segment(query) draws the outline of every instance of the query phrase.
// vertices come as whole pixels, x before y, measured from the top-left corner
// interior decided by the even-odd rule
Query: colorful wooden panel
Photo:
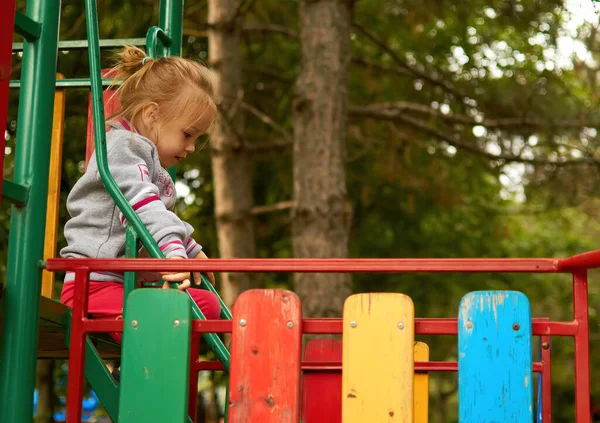
[[[304,371],[303,375],[302,392],[302,423],[342,423],[342,402],[341,398],[342,390],[342,376],[341,371],[313,372]],[[306,344],[304,356],[304,362],[342,362],[342,341],[334,339],[313,339]]]
[[[251,290],[243,293],[236,301],[233,313],[229,401],[229,423],[245,423],[249,422],[272,423],[298,423],[300,412],[300,363],[302,338],[301,331],[302,317],[300,300],[296,294],[283,290]]]
[[[343,329],[342,413],[343,423],[386,422],[413,423],[414,348],[414,309],[412,301],[408,296],[401,294],[390,294],[371,293],[350,296],[344,304]]]
[[[191,333],[191,300],[186,293],[175,290],[149,289],[139,289],[132,292],[128,297],[125,309],[119,405],[119,423],[149,423],[182,422],[187,421]]]
[[[414,423],[428,423],[428,410],[429,388],[429,373],[415,373],[414,378]],[[429,361],[429,349],[428,345],[422,342],[415,342],[414,347],[414,358],[415,362],[425,362]]]
[[[527,298],[523,293],[508,291],[481,291],[467,294],[460,303],[458,326],[459,356],[459,421],[466,423],[494,423],[498,422],[529,423],[533,421],[531,326],[530,306]]]
[[[63,138],[64,132],[64,119],[66,96],[66,88],[55,89],[52,133],[51,144],[49,177],[48,182],[48,194],[44,250],[44,260],[55,257],[57,247],[58,221],[60,201],[60,189],[62,165]],[[48,298],[52,298],[54,289],[55,273],[44,270],[42,274],[42,295]],[[57,79],[64,79],[63,74],[57,74]]]

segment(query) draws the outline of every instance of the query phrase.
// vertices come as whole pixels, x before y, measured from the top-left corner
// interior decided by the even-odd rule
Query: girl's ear
[[[153,128],[155,127],[158,115],[158,104],[154,102],[149,102],[144,105],[142,111],[142,117],[144,124],[147,128]]]

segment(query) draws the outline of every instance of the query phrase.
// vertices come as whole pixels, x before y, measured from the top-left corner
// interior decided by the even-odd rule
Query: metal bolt
[[[405,329],[403,328],[405,327],[403,322],[399,322],[398,324],[398,328],[401,330]]]
[[[293,328],[294,324],[292,321],[288,321],[287,323],[287,327],[289,328]]]
[[[242,326],[246,326],[246,322],[247,323],[245,319],[240,319],[239,323],[241,327]]]
[[[178,320],[174,320],[174,324],[173,322],[174,327],[178,327],[180,325],[180,321]]]
[[[513,330],[518,331],[520,329],[520,325],[519,323],[515,323],[514,325],[513,323],[513,327],[512,325]]]
[[[548,342],[543,342],[542,345],[542,349],[547,350],[548,350],[550,346]]]
[[[466,324],[467,328],[471,329],[472,327],[473,329],[473,323],[470,321],[469,320]]]
[[[356,328],[357,324],[356,321],[351,321],[350,323],[350,327],[355,328]]]
[[[139,327],[138,326],[138,322],[137,320],[133,320],[131,323],[131,326],[135,328]]]

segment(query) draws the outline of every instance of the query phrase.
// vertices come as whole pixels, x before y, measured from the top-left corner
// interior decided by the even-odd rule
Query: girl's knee
[[[220,302],[217,296],[214,294],[212,292],[200,289],[189,289],[190,294],[200,309],[207,319],[211,320],[218,319],[220,315],[221,309]]]

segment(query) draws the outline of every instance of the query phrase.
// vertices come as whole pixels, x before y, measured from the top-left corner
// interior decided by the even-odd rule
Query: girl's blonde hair
[[[114,78],[112,86],[123,80],[117,91],[120,107],[109,119],[121,117],[131,122],[142,110],[145,104],[154,102],[159,106],[158,125],[175,119],[184,118],[199,120],[209,112],[211,124],[206,128],[202,128],[202,132],[209,132],[217,116],[217,106],[212,72],[204,66],[194,61],[178,57],[166,57],[155,60],[147,57],[144,51],[134,46],[127,46],[116,55],[117,63],[111,70],[109,75]]]

